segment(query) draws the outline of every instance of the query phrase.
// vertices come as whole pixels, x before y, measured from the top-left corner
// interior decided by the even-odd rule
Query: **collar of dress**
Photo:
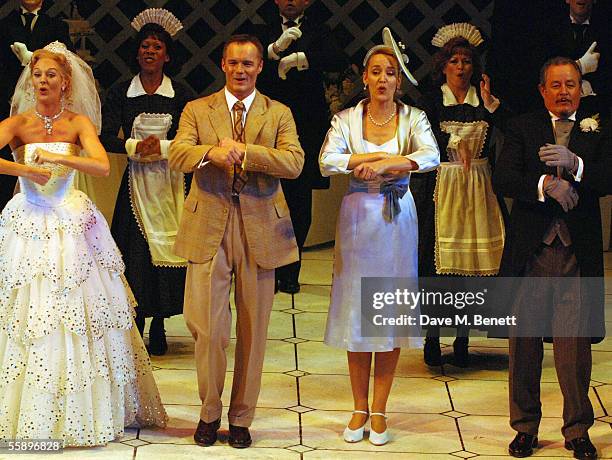
[[[441,87],[443,98],[443,105],[447,107],[450,106],[460,105],[453,93],[445,82]],[[471,84],[465,99],[463,104],[468,104],[474,107],[479,107],[480,103],[475,87]]]
[[[132,79],[126,94],[128,98],[132,98],[144,95],[148,95],[145,90],[140,79],[139,74],[138,74]],[[163,96],[169,98],[173,98],[175,94],[172,83],[169,77],[164,74],[162,82],[155,92],[154,94]]]

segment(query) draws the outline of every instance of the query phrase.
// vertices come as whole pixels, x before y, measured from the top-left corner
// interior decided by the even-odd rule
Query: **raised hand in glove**
[[[22,66],[28,65],[31,59],[33,52],[29,51],[27,47],[24,43],[20,42],[14,42],[10,47],[12,51],[19,60]]]
[[[540,160],[548,166],[555,167],[559,166],[565,168],[573,173],[577,172],[578,166],[578,157],[566,147],[562,145],[552,144],[546,144],[541,147],[538,153]]]
[[[598,67],[599,57],[600,59],[600,53],[594,51],[595,47],[597,46],[597,42],[593,42],[589,48],[585,53],[578,61],[580,67],[583,75],[596,71]]]
[[[278,54],[286,50],[291,44],[294,41],[301,37],[302,33],[300,29],[296,26],[290,27],[285,30],[278,39],[274,42],[273,47],[274,52]]]
[[[561,206],[566,213],[577,205],[579,197],[578,194],[572,185],[566,180],[552,176],[548,176],[544,183],[543,189],[544,193],[557,201]]]

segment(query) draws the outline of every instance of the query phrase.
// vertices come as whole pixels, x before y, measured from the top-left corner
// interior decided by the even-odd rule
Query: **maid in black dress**
[[[125,274],[138,303],[136,322],[142,335],[146,317],[153,317],[149,333],[149,353],[162,356],[167,350],[163,318],[182,313],[186,261],[173,254],[173,245],[182,211],[186,185],[183,174],[169,169],[167,159],[167,152],[177,129],[180,115],[185,105],[193,96],[190,90],[165,74],[173,69],[172,36],[182,28],[181,22],[165,9],[154,8],[143,11],[132,21],[132,25],[138,32],[135,42],[137,48],[134,63],[138,63],[138,73],[130,80],[116,85],[110,90],[103,107],[103,123],[101,139],[108,152],[128,153],[128,164],[122,180],[115,207],[111,231],[124,257],[126,268]],[[120,128],[123,132],[125,139],[118,138]]]
[[[494,153],[489,147],[493,127],[502,127],[508,113],[500,101],[491,94],[489,77],[482,72],[477,46],[483,42],[479,31],[471,24],[461,23],[442,27],[431,41],[441,49],[434,55],[432,78],[437,87],[419,100],[417,106],[426,112],[440,149],[441,163],[437,171],[414,176],[411,189],[415,198],[419,222],[419,277],[448,276],[489,276],[498,274],[504,242],[505,233],[503,213],[504,205],[494,194],[491,183],[491,169],[494,165]],[[429,365],[441,365],[441,357],[438,327],[429,327],[424,349],[425,362]],[[469,364],[467,327],[459,330],[454,344],[455,364],[463,368]],[[455,309],[432,305],[430,313],[423,304],[422,312],[434,316],[454,317]]]

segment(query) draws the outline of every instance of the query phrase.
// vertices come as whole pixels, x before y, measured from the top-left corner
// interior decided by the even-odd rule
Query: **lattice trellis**
[[[184,28],[177,36],[177,52],[187,58],[177,78],[192,87],[197,94],[206,94],[222,86],[225,78],[219,67],[222,45],[234,31],[251,23],[260,24],[275,18],[278,9],[272,0],[213,0],[209,1],[191,0],[57,0],[53,2],[46,0],[48,14],[71,19],[76,4],[79,12],[92,30],[84,41],[93,58],[92,65],[103,92],[116,82],[130,77],[131,73],[128,62],[132,59],[130,41],[133,34],[130,24],[132,17],[146,7],[163,7],[169,9],[183,22]],[[430,58],[435,49],[430,44],[431,37],[441,25],[459,21],[469,21],[481,29],[486,36],[490,35],[489,20],[493,12],[494,0],[314,0],[308,11],[309,15],[327,23],[353,62],[360,63],[367,49],[381,42],[380,33],[383,27],[390,26],[396,37],[404,43],[411,61],[410,66],[417,79],[422,80],[428,74]],[[18,5],[18,1],[9,1],[0,7],[0,17],[4,17]],[[419,96],[418,88],[408,86],[407,93],[413,99]],[[71,32],[84,23],[72,23]]]

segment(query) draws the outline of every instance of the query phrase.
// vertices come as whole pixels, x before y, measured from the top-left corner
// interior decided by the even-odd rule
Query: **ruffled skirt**
[[[153,377],[147,352],[133,321],[135,301],[123,277],[124,264],[103,217],[84,193],[74,191],[60,206],[49,207],[30,204],[22,194],[15,195],[0,216],[0,439],[62,439],[65,445],[84,446],[104,444],[123,435],[124,426],[165,425],[167,418]]]

